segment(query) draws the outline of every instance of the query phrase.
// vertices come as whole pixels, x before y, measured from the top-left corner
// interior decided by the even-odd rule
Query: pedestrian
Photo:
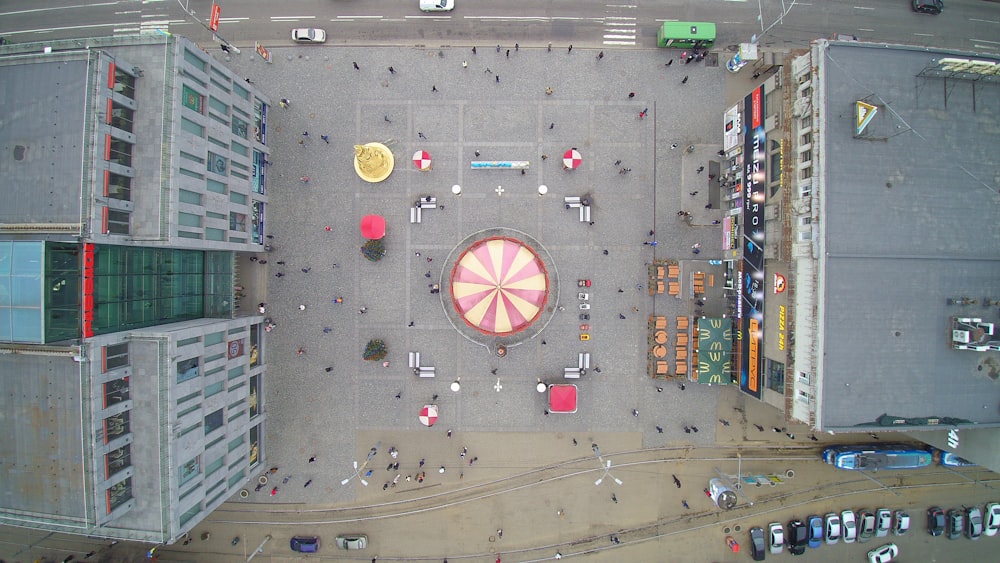
[[[515,52],[519,51],[519,44],[517,43],[515,43]]]
[[[496,53],[500,53],[501,49],[501,45],[498,44],[496,48]]]
[[[699,431],[697,427],[695,426],[691,426],[691,428],[693,432],[698,433]]]
[[[777,427],[772,427],[772,431],[775,433],[782,433],[784,430]]]
[[[477,54],[477,50],[476,46],[473,46],[471,50],[474,55]]]
[[[468,449],[467,447],[463,447],[463,450],[460,456],[463,460],[467,454]]]
[[[609,251],[606,249],[605,248],[602,252],[605,256],[609,255]],[[620,290],[619,292],[624,292]]]
[[[621,320],[625,320],[626,319],[625,315],[620,313],[619,316],[619,317]]]
[[[431,276],[431,272],[429,271],[425,273],[425,277],[428,278],[432,277]]]
[[[436,85],[432,85],[432,92],[438,92],[438,88],[437,90]]]
[[[612,501],[616,504],[618,504],[618,500],[615,493],[612,493],[611,497]]]
[[[309,132],[307,131],[303,131],[302,135],[308,138],[309,136]]]
[[[794,434],[789,432],[790,433],[786,433],[786,436],[790,439],[794,440],[795,438]]]
[[[327,144],[329,144],[329,136],[324,134],[325,135],[321,135],[321,139]]]
[[[578,441],[574,438],[572,440],[573,445],[576,446],[578,445]]]
[[[468,68],[468,64],[467,60],[463,60],[462,65],[463,68],[466,69]]]
[[[251,85],[255,83],[248,78],[250,77],[245,77],[244,79],[246,82],[247,83]]]
[[[360,70],[360,68],[357,62],[355,62],[357,61],[353,62],[353,66],[355,70]]]
[[[427,140],[426,136],[421,132],[418,132],[418,137],[421,139]]]
[[[619,159],[615,161],[614,165],[617,167],[621,165],[622,161]]]
[[[681,84],[686,84],[688,80],[688,76],[685,76],[681,82]]]
[[[447,432],[447,437],[450,438],[452,437],[452,429],[448,429]]]
[[[328,333],[332,332],[332,328],[330,327],[325,327],[324,326],[323,331],[325,334],[330,334]]]
[[[384,115],[384,121],[388,123],[391,123],[391,121],[388,115],[386,115],[388,114]]]
[[[500,82],[500,77],[497,73],[497,75],[495,75],[495,82],[498,83]]]
[[[700,192],[696,191],[692,191],[694,192],[689,192],[689,195],[693,197],[697,195]]]
[[[870,433],[870,435],[873,439],[878,440],[880,440],[879,439],[878,435],[874,433]]]
[[[314,455],[308,459],[308,463],[312,463],[316,461],[316,456]]]
[[[333,368],[332,366],[329,366],[325,368],[325,370],[327,373],[332,372]]]
[[[673,62],[673,61],[672,57],[666,64],[665,62],[665,66],[671,66]]]
[[[719,420],[723,425],[724,426],[730,426],[730,422],[727,420],[723,419],[719,419]]]
[[[548,159],[548,155],[547,154],[543,154],[542,153],[541,158],[543,161]]]
[[[701,248],[701,244],[700,243],[696,243],[691,246],[692,249],[699,249]]]
[[[677,488],[681,488],[681,484],[680,480],[675,476],[677,475],[672,475],[672,477],[673,481]]]
[[[398,392],[395,396],[396,399],[401,399],[401,392]]]
[[[658,393],[662,393],[663,389],[663,387],[657,386],[656,389]]]
[[[639,308],[637,307],[632,307],[633,312],[637,313],[639,312]]]
[[[573,45],[571,43],[568,47],[568,53],[571,53],[572,49],[573,49]]]
[[[690,508],[686,500],[682,500],[682,506],[686,509],[690,509]]]
[[[635,92],[631,92],[628,94],[628,98],[631,99],[633,99],[636,95],[636,93]]]
[[[509,58],[510,50],[511,49],[507,49],[506,52],[506,58]]]
[[[301,303],[298,307],[299,310],[302,311],[306,310],[306,305],[302,304]]]
[[[699,166],[699,167],[696,171],[697,174],[699,174],[703,172],[704,168],[704,166]]]
[[[306,350],[304,347],[300,347],[297,351],[297,355],[301,356],[306,354]]]
[[[713,220],[711,224],[713,225],[717,225],[721,223],[721,221],[719,220]]]
[[[309,486],[312,482],[311,478],[310,480],[307,480],[304,484],[304,488]]]
[[[686,434],[690,434],[691,433],[691,429],[689,426],[685,425],[684,425],[683,429]]]
[[[547,94],[545,95],[552,95],[554,91],[552,87],[546,87],[545,93]]]
[[[279,102],[279,104],[282,108],[286,108],[290,106],[290,100],[286,98],[281,98]]]
[[[818,438],[814,435],[816,434],[811,434],[809,437],[810,440],[816,442],[818,442]]]
[[[550,126],[549,128],[551,131],[554,127],[554,122],[552,122],[551,124],[550,122]]]
[[[497,531],[497,535],[499,539],[502,539],[503,533],[502,529],[498,529]]]
[[[264,265],[267,264],[267,261],[265,260],[260,260],[259,259],[258,264]]]
[[[707,209],[711,209],[713,208],[713,204],[712,203],[708,203],[705,207]]]
[[[661,434],[663,433],[663,428],[657,425],[655,427],[658,433]]]
[[[277,473],[277,472],[279,468],[276,466],[273,467],[269,469],[269,471],[272,475]]]
[[[725,157],[725,150],[720,150],[716,153],[721,157]]]
[[[396,73],[395,69],[391,66],[389,66],[388,69],[390,73],[390,74],[394,75]]]
[[[444,466],[440,466],[439,471],[440,475],[441,474],[445,473],[446,470]]]
[[[754,72],[752,76],[752,79],[756,80],[757,79],[760,77],[760,72]]]
[[[252,262],[256,262],[260,259],[259,258],[255,256],[252,256],[248,259]]]
[[[469,464],[470,466],[474,465],[472,464],[478,460],[478,457],[474,457],[470,460]]]
[[[300,270],[304,273],[308,273],[311,271],[311,267],[305,267],[307,268],[303,268]]]
[[[226,53],[230,53],[231,51],[229,46],[225,44],[221,44],[220,47],[222,51]]]
[[[680,383],[679,387],[681,391],[684,391],[686,389],[686,385],[684,383]]]
[[[638,417],[639,415],[639,411],[636,409],[632,409],[632,413],[634,417]]]
[[[604,57],[604,52],[602,51],[601,50],[597,56],[597,60],[599,61],[603,59]]]
[[[670,149],[672,150],[676,149],[678,145],[675,143],[674,143],[670,145]]]
[[[758,431],[762,432],[764,431],[764,427],[758,424],[754,423],[753,425]]]

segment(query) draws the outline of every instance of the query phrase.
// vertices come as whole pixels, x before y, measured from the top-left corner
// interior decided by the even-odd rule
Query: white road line
[[[363,16],[337,16],[338,19],[380,19],[384,16],[377,15],[367,16],[361,15]]]
[[[316,19],[316,16],[271,16],[270,20],[274,22],[293,21],[308,20],[312,20]]]
[[[1000,42],[996,41],[985,40],[979,39],[974,39],[973,37],[972,41],[979,43],[987,43],[995,45],[1000,45]]]
[[[992,20],[987,20],[974,18],[970,18],[970,20],[969,21],[985,23],[998,24],[1000,24],[1000,21]]]

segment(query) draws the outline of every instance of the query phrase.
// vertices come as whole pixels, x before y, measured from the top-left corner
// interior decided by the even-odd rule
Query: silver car
[[[782,525],[777,522],[769,524],[769,546],[771,554],[781,554],[784,544],[784,531]]]
[[[841,520],[842,538],[845,543],[853,543],[857,538],[857,529],[855,521],[855,516],[853,512],[849,510],[846,510],[841,513]]]
[[[840,518],[836,513],[830,513],[825,515],[825,540],[826,544],[831,545],[838,543],[842,534],[842,530]]]
[[[351,534],[349,535],[343,535],[337,536],[335,541],[338,548],[349,550],[359,550],[367,548],[368,541],[367,536],[362,534]]]
[[[890,510],[885,508],[876,510],[876,524],[875,537],[886,537],[889,533],[892,527],[892,514]]]
[[[291,34],[292,40],[298,43],[325,43],[327,36],[325,30],[316,28],[298,28],[292,30]]]

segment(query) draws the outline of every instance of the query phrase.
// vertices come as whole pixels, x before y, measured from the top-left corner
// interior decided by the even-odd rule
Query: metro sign
[[[214,32],[218,31],[219,24],[221,12],[221,7],[213,2],[209,24],[209,29]]]

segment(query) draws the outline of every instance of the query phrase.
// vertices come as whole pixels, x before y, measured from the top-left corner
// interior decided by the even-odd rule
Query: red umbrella
[[[365,215],[361,221],[361,233],[364,238],[369,239],[380,239],[384,237],[386,227],[384,218],[379,215]]]
[[[423,171],[430,170],[432,163],[431,156],[427,151],[419,150],[413,154],[413,161],[417,169]]]
[[[419,419],[422,424],[429,427],[434,425],[438,418],[438,409],[437,405],[425,405],[420,412]]]
[[[582,156],[578,150],[574,149],[570,149],[564,153],[563,158],[564,169],[576,169],[582,162]]]
[[[577,410],[577,389],[576,385],[568,384],[554,384],[549,386],[549,412],[556,413],[575,413]]]

